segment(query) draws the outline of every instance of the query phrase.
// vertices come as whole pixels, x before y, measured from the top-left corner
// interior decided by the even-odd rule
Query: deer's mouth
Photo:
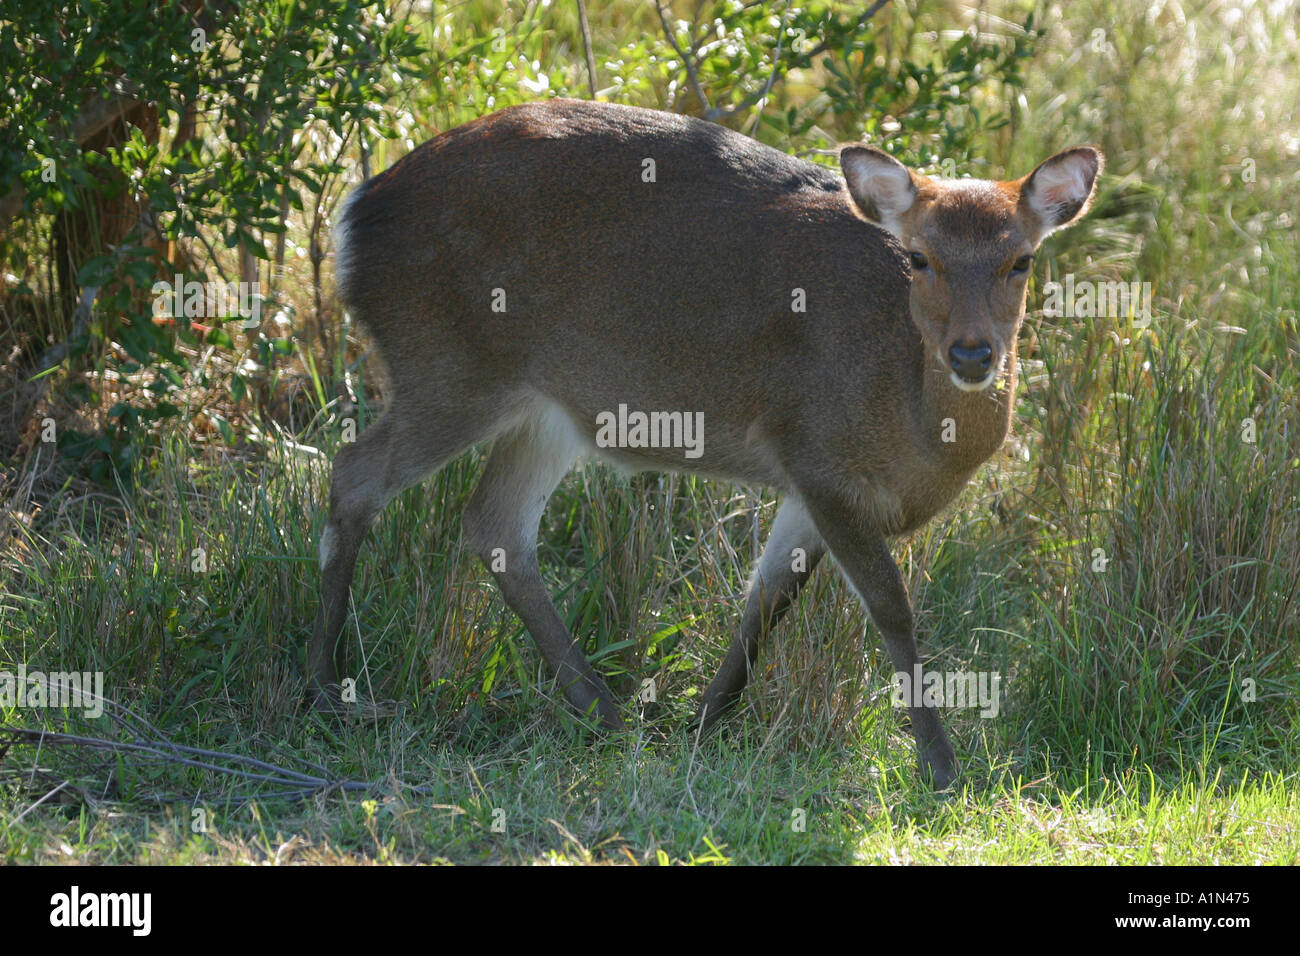
[[[990,372],[980,380],[972,381],[960,376],[955,372],[949,372],[950,379],[955,386],[962,391],[971,392],[983,391],[992,385],[998,376],[1000,368]]]

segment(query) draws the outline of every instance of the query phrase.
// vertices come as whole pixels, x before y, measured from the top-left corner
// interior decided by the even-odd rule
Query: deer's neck
[[[980,392],[966,392],[955,387],[944,369],[940,368],[934,356],[927,356],[922,365],[919,400],[914,407],[914,433],[952,478],[963,481],[976,468],[996,452],[1008,433],[1015,394],[1017,361],[1014,346],[1007,356],[1003,374],[996,385]]]

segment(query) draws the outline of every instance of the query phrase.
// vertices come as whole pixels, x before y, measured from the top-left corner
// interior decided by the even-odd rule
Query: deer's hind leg
[[[350,588],[362,542],[375,517],[399,493],[434,472],[475,443],[489,437],[508,410],[499,403],[485,401],[441,407],[425,398],[417,408],[396,400],[378,421],[364,430],[356,442],[343,445],[333,461],[329,515],[318,544],[321,573],[320,606],[308,650],[308,665],[312,690],[318,707],[330,711],[337,703],[338,672],[334,661],[337,639],[347,616]]]
[[[593,669],[554,606],[541,575],[537,558],[538,522],[553,491],[586,445],[567,415],[554,406],[542,406],[532,418],[498,438],[490,454],[488,464],[462,519],[469,542],[497,581],[506,602],[522,620],[551,669],[567,701],[581,715],[594,715],[606,728],[623,728],[622,716],[608,688]]]

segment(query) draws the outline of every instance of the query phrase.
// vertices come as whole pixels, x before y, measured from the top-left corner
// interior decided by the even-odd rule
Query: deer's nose
[[[986,344],[981,344],[975,347],[966,347],[955,343],[949,350],[950,367],[960,378],[976,383],[986,378],[991,365],[992,349]]]

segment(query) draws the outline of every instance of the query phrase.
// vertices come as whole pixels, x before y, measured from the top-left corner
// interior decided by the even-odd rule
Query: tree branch
[[[855,31],[860,30],[867,25],[880,10],[890,2],[890,0],[876,0],[869,8],[860,15],[854,27]],[[822,41],[809,52],[808,56],[813,57],[825,51],[829,46],[829,41]]]
[[[676,53],[682,59],[691,85],[699,101],[707,114],[713,112],[713,108],[700,83],[692,58],[685,53],[677,42],[674,33],[664,9],[661,0],[655,0],[655,7],[666,37]]]

